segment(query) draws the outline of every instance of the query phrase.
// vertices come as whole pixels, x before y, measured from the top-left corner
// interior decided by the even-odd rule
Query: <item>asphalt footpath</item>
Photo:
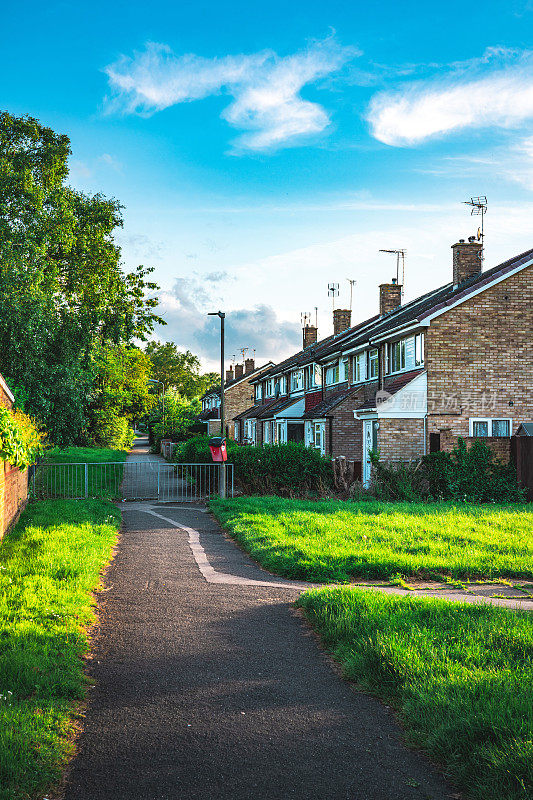
[[[118,552],[106,579],[106,590],[100,594],[100,624],[94,639],[89,671],[94,680],[76,756],[68,775],[64,800],[249,800],[253,798],[313,800],[440,800],[458,796],[422,755],[406,747],[392,712],[377,700],[357,691],[341,678],[292,604],[302,588],[274,579],[250,561],[224,534],[205,510],[152,505],[122,504],[124,527]]]

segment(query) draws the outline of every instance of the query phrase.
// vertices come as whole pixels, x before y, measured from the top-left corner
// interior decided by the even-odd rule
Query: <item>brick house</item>
[[[229,438],[235,438],[234,431],[234,418],[248,407],[253,396],[252,378],[258,377],[273,365],[271,361],[260,367],[256,367],[254,358],[245,359],[244,365],[236,364],[234,370],[232,365],[226,372],[226,379],[224,387],[226,433]],[[202,411],[198,418],[202,422],[206,423],[208,436],[220,434],[220,413],[221,395],[220,386],[214,387],[203,395],[201,399],[202,405]]]
[[[303,350],[253,379],[255,404],[237,417],[240,439],[254,443],[299,440],[332,457],[342,455],[359,463],[365,484],[370,477],[369,450],[378,448],[384,461],[406,461],[423,456],[437,439],[443,449],[451,448],[459,436],[469,439],[484,437],[500,455],[509,452],[509,439],[521,423],[533,421],[533,401],[529,392],[533,373],[533,249],[486,271],[482,271],[482,245],[473,240],[454,243],[451,282],[402,306],[402,287],[395,282],[379,286],[379,314],[351,327],[349,311],[338,309],[334,312],[334,335],[317,343],[315,328],[304,328]]]
[[[0,460],[0,539],[16,520],[20,512],[26,503],[28,492],[28,470],[21,470],[7,463]],[[11,409],[14,402],[14,398],[6,383],[0,373],[0,407]]]

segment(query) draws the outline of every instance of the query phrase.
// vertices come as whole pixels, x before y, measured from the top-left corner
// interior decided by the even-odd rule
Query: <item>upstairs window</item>
[[[326,369],[326,385],[332,385],[339,382],[339,363],[331,366]]]
[[[362,382],[366,380],[366,353],[358,353],[354,358],[353,365],[353,379],[354,383]]]
[[[275,393],[279,388],[279,394],[282,395],[286,395],[286,387],[287,383],[285,374],[276,381],[275,386]]]
[[[424,364],[424,333],[420,333],[415,335],[415,365],[420,366]]]
[[[340,363],[341,367],[340,376],[340,382],[349,381],[350,371],[350,361],[349,357],[344,357]]]
[[[501,438],[510,438],[512,426],[512,419],[475,418],[470,418],[470,436],[478,438],[492,437]]]
[[[378,376],[378,349],[373,349],[368,351],[367,358],[367,375],[368,379],[377,378]]]
[[[269,379],[265,382],[265,396],[268,397],[273,397],[275,392],[275,381],[273,378]]]
[[[406,364],[405,353],[405,340],[400,340],[400,341],[388,344],[387,346],[388,362],[388,372],[391,373],[398,372],[404,369]]]
[[[291,373],[291,391],[296,391],[300,390],[304,388],[304,374],[302,369],[295,371]]]
[[[261,400],[263,395],[262,386],[260,383],[255,385],[255,394],[254,392],[255,400],[257,401]]]

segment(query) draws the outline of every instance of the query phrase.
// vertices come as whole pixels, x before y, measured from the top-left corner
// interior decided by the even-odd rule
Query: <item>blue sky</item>
[[[228,354],[248,346],[261,359],[285,356],[300,343],[300,313],[318,307],[320,336],[331,333],[331,308],[326,283],[336,280],[341,286],[340,306],[348,302],[348,278],[355,278],[354,321],[376,312],[378,284],[395,274],[391,257],[378,253],[379,248],[407,248],[406,300],[450,279],[452,242],[474,233],[477,226],[460,201],[485,193],[490,201],[486,222],[486,267],[532,246],[533,134],[533,2],[526,1],[430,4],[415,2],[214,2],[54,2],[13,4],[3,12],[1,105],[13,113],[30,114],[72,138],[71,183],[81,189],[117,197],[125,206],[125,226],[119,237],[127,269],[141,263],[154,266],[162,291],[162,311],[169,324],[156,333],[200,354],[206,366],[216,363],[216,322],[205,313],[222,306],[228,313]]]

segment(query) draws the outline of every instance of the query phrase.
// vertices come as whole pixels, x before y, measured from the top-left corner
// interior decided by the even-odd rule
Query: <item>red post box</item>
[[[227,460],[226,439],[222,437],[212,437],[209,441],[209,446],[212,457],[213,462],[226,462]]]

